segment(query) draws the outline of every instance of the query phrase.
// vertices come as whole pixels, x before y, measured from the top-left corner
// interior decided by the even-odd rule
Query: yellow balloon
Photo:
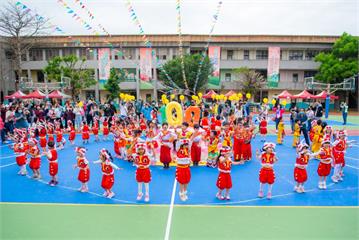
[[[263,100],[263,104],[264,102],[265,104],[268,103],[268,98],[264,98]]]
[[[83,102],[81,100],[78,104],[79,107],[83,107]]]
[[[214,94],[212,94],[211,97],[213,100],[216,99],[216,95]]]
[[[185,98],[184,95],[180,95],[180,99],[182,102]]]
[[[225,95],[224,100],[224,101],[228,101],[226,100],[228,99]]]
[[[250,99],[251,98],[251,94],[249,93],[247,93],[246,96],[247,99]]]
[[[219,95],[215,95],[215,99],[218,100],[220,99],[220,96]]]
[[[276,100],[274,99],[273,98],[271,102],[274,106],[276,104]]]
[[[164,94],[162,94],[161,98],[164,99],[166,99],[168,97]]]
[[[191,100],[193,100],[197,99],[196,98],[195,94],[194,96],[193,94],[191,98],[193,99]]]
[[[203,95],[201,92],[197,94],[199,95],[198,96],[201,98]]]
[[[283,106],[286,106],[287,103],[286,100],[283,100],[282,103]]]
[[[238,93],[237,96],[240,100],[243,96],[243,94],[242,93]]]
[[[175,97],[175,94],[171,94],[170,97],[172,101]]]
[[[123,99],[124,98],[124,94],[122,93],[120,93],[120,98]]]

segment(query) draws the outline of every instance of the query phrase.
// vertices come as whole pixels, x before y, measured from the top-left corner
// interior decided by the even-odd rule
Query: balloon
[[[212,94],[211,97],[213,100],[216,99],[216,95],[214,94]]]
[[[201,99],[203,95],[200,91],[200,93],[198,93],[198,95]]]
[[[283,106],[286,106],[287,103],[286,100],[283,100],[282,103]]]
[[[231,101],[235,100],[234,99],[232,94],[231,97],[230,95],[228,99]]]
[[[180,95],[180,100],[183,101],[184,101],[185,98],[184,95]]]
[[[123,99],[125,95],[122,93],[120,93],[120,98]]]
[[[225,95],[224,100],[224,101],[228,101],[226,100],[228,99]]]
[[[222,94],[219,96],[220,101],[221,100],[223,100],[225,96]]]
[[[216,100],[220,100],[220,95],[216,95],[215,98]]]
[[[274,99],[273,98],[271,102],[273,106],[274,105],[276,104],[276,100]]]
[[[263,98],[263,103],[266,103],[264,104],[268,103],[268,98]]]
[[[162,94],[161,98],[164,99],[166,99],[168,97],[164,94]]]
[[[242,93],[238,93],[237,96],[240,100],[243,96]]]
[[[249,93],[247,93],[246,96],[247,99],[250,99],[251,98],[251,94]]]
[[[78,104],[79,107],[83,107],[83,102],[81,100]]]
[[[172,100],[175,98],[175,94],[171,94],[170,97],[171,101]]]

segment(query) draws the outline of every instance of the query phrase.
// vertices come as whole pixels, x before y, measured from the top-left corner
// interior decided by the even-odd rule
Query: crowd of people
[[[113,158],[126,160],[137,166],[136,179],[138,183],[138,200],[145,196],[144,201],[149,202],[149,184],[151,180],[150,166],[159,162],[167,169],[174,165],[176,166],[176,178],[180,186],[179,197],[185,202],[188,198],[187,191],[191,176],[190,168],[204,163],[207,167],[218,168],[219,172],[217,183],[218,190],[216,198],[230,200],[229,192],[232,187],[231,172],[232,165],[245,164],[253,159],[251,141],[259,133],[264,146],[255,155],[260,161],[262,165],[259,175],[260,186],[258,196],[264,197],[263,186],[268,183],[267,199],[272,198],[272,187],[275,181],[274,165],[278,160],[275,153],[276,143],[266,141],[269,120],[275,122],[277,138],[277,144],[282,144],[286,133],[284,124],[285,112],[284,108],[279,102],[271,108],[265,103],[260,106],[248,102],[215,101],[208,104],[203,101],[180,101],[183,111],[192,106],[198,107],[200,116],[197,122],[194,117],[177,125],[167,122],[162,109],[167,104],[139,101],[122,101],[118,104],[110,102],[101,105],[89,99],[85,102],[66,102],[63,106],[56,102],[16,102],[1,106],[1,119],[0,125],[2,142],[13,141],[12,147],[16,155],[16,161],[20,168],[19,175],[26,175],[27,157],[29,157],[29,166],[33,173],[33,179],[40,179],[41,156],[46,156],[49,162],[50,185],[54,186],[59,183],[57,177],[59,160],[58,153],[66,143],[63,133],[68,133],[68,141],[73,145],[80,132],[83,145],[76,148],[77,160],[75,167],[79,169],[78,179],[81,183],[80,192],[87,192],[90,175],[89,163],[86,157],[86,147],[92,135],[95,142],[113,139],[113,150],[100,149],[99,160],[94,162],[100,164],[103,173],[102,184],[105,197],[112,198],[114,194],[111,189],[114,183],[114,171],[121,169],[114,163]],[[347,140],[346,130],[335,130],[322,120],[323,108],[318,102],[306,109],[299,109],[293,104],[289,111],[289,116],[293,138],[293,143],[297,156],[294,168],[295,192],[304,193],[304,184],[307,180],[307,173],[306,169],[309,159],[315,158],[320,159],[317,172],[320,177],[318,185],[319,189],[326,189],[326,182],[333,166],[332,181],[338,182],[343,180],[344,155],[351,142]],[[170,113],[175,119],[179,113],[175,111]],[[254,106],[258,109],[256,115],[252,111]],[[202,156],[203,150],[207,150],[208,155]]]

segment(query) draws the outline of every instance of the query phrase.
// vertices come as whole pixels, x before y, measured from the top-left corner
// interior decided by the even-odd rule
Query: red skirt
[[[98,129],[93,129],[92,131],[94,135],[98,135],[98,131],[99,133]]]
[[[71,141],[75,140],[75,136],[76,136],[75,132],[72,132],[71,130],[69,137],[69,141]]]
[[[83,183],[85,183],[89,181],[90,177],[90,170],[88,169],[80,169],[78,176],[78,180]]]
[[[103,174],[101,185],[103,189],[104,188],[106,190],[110,190],[112,187],[114,183],[114,176],[113,174],[109,175],[107,175]]]
[[[171,148],[170,148],[167,146],[162,145],[160,149],[160,161],[163,163],[170,163],[172,161],[171,156]]]
[[[88,140],[89,138],[89,133],[88,132],[84,132],[83,134],[82,132],[82,139],[84,140]]]
[[[58,171],[58,163],[56,162],[52,163],[51,161],[49,164],[49,172],[50,176],[54,176],[57,175]]]
[[[53,135],[49,135],[48,142],[54,142],[54,136]]]
[[[345,160],[344,159],[344,152],[341,152],[333,151],[334,161],[335,164],[344,164]]]
[[[230,173],[226,173],[220,172],[218,177],[216,185],[219,189],[223,190],[224,189],[231,189],[232,187],[232,182],[231,175]]]
[[[34,170],[38,170],[40,168],[41,160],[40,158],[31,158],[30,162],[29,167]]]
[[[319,176],[321,176],[325,177],[329,175],[331,171],[331,164],[325,164],[321,162],[320,162],[318,166],[317,172]]]
[[[191,160],[194,162],[200,162],[201,158],[201,148],[198,143],[193,143],[191,147]]]
[[[22,156],[20,156],[16,157],[16,161],[18,165],[18,166],[22,166],[26,164],[26,156],[24,155]]]
[[[307,173],[306,169],[302,169],[297,167],[295,167],[294,172],[294,177],[295,181],[299,183],[303,183],[307,181]]]
[[[40,146],[41,148],[45,148],[47,144],[47,141],[45,136],[44,138],[40,138],[39,141]]]
[[[63,138],[62,134],[60,134],[56,136],[56,139],[57,143],[62,142],[62,138]]]
[[[264,134],[263,135],[267,134],[267,128],[260,128],[260,134]]]
[[[176,170],[176,180],[181,184],[188,184],[190,182],[191,178],[191,176],[190,167],[177,167]]]
[[[275,180],[275,177],[274,170],[270,168],[261,168],[259,175],[259,181],[264,184],[266,183],[271,184],[273,184]]]
[[[149,183],[151,180],[151,172],[149,168],[143,168],[145,169],[137,168],[136,173],[136,181],[140,183],[142,182],[147,183]]]
[[[103,128],[103,135],[106,136],[109,134],[109,129],[107,128]]]
[[[248,143],[244,143],[243,146],[243,158],[244,160],[248,160],[252,158],[251,144],[250,143],[246,144]]]
[[[234,156],[234,160],[237,161],[241,160],[241,159],[243,156],[243,145],[244,145],[243,141],[238,140],[235,138],[234,137],[233,152]]]

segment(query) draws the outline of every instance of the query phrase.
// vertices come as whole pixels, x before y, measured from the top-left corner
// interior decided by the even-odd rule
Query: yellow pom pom
[[[123,99],[125,95],[122,93],[120,93],[120,98]]]
[[[286,100],[283,100],[282,103],[283,106],[286,106],[287,103]]]
[[[225,96],[224,97],[224,101],[227,101],[228,98]]]
[[[199,93],[198,94],[199,98],[202,98],[203,94],[201,92]]]
[[[266,103],[264,104],[268,103],[268,98],[263,98],[263,103]]]
[[[211,97],[213,100],[216,99],[216,95],[214,94],[212,94]]]
[[[175,94],[171,94],[170,97],[171,100],[175,99]]]
[[[243,96],[243,94],[242,93],[238,93],[237,96],[240,100]]]
[[[184,101],[185,98],[184,95],[180,95],[180,100],[183,101]]]
[[[247,99],[250,99],[251,98],[251,94],[249,93],[247,93],[246,96]]]
[[[79,107],[83,107],[83,102],[81,100],[78,104]]]
[[[274,105],[276,104],[276,100],[274,99],[273,98],[271,102],[273,106]]]

